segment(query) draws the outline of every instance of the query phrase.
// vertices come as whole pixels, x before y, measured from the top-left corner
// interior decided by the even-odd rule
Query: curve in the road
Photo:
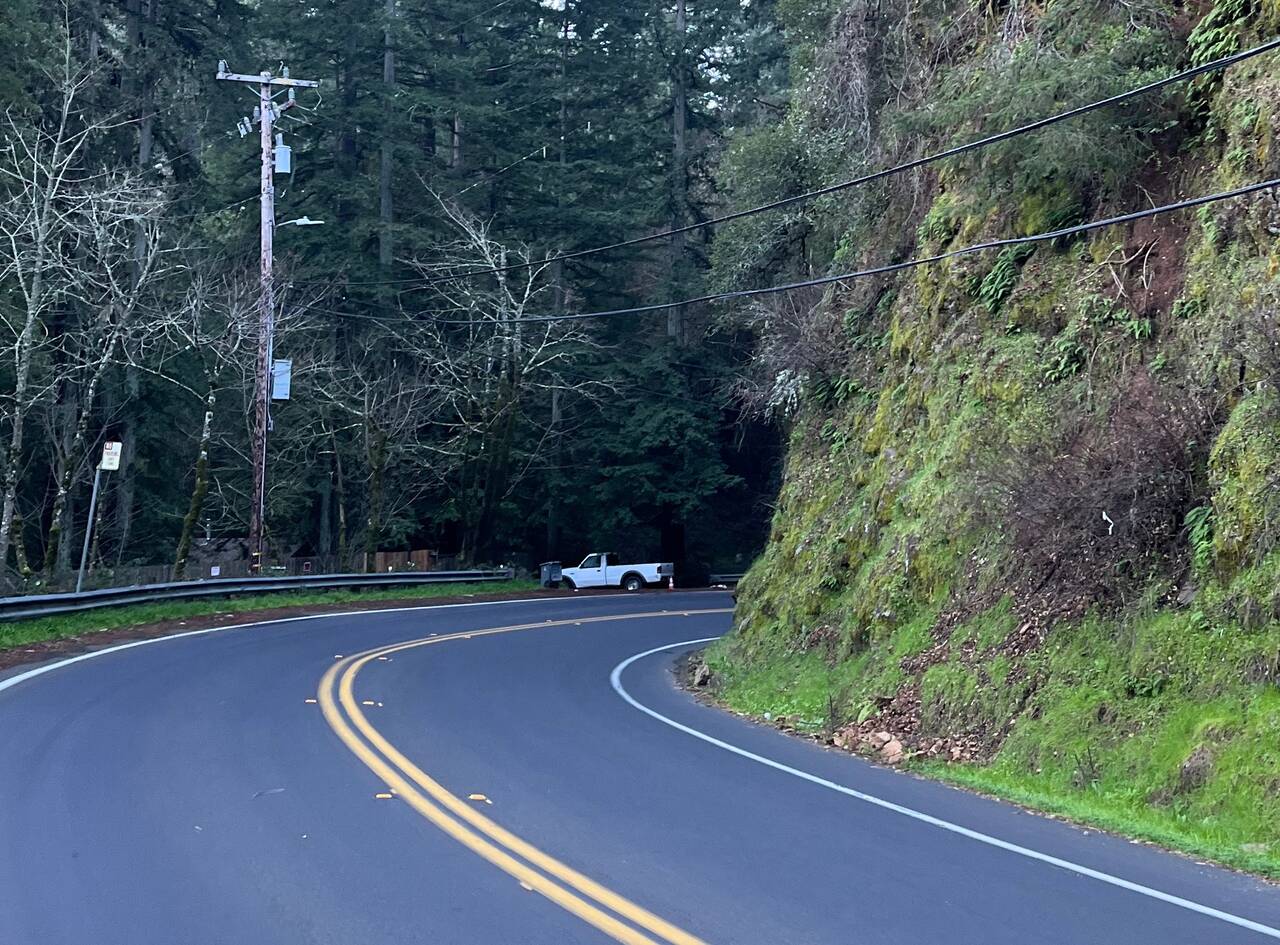
[[[612,688],[629,705],[664,724],[723,750],[822,787],[930,825],[1009,852],[1058,867],[1062,869],[1250,930],[1280,940],[1280,929],[1263,924],[1057,857],[1004,840],[840,784],[744,749],[670,718],[635,699],[622,684],[622,675],[628,667],[645,658],[669,651],[687,649],[714,642],[715,636],[659,646],[633,655],[617,664],[609,675]]]
[[[328,620],[352,616],[352,612],[329,613],[294,616],[218,626],[147,638],[105,647],[37,666],[0,680],[0,693],[37,677],[78,663],[103,657],[130,649],[212,634],[282,624]],[[354,613],[395,614],[434,610],[457,609],[538,603],[543,598],[526,598],[506,601],[482,601],[448,604],[430,604],[385,608],[375,608],[369,611]],[[620,595],[597,595],[601,597],[624,596]]]
[[[374,660],[391,658],[395,653],[443,643],[513,632],[673,615],[668,611],[661,611],[519,624],[429,637],[378,647],[343,659],[326,672],[318,687],[318,700],[326,721],[346,747],[387,785],[391,792],[442,831],[533,890],[625,945],[659,945],[655,940],[617,919],[618,915],[670,945],[706,945],[700,939],[557,860],[480,813],[417,766],[368,721],[355,694],[355,680],[361,669]],[[698,611],[702,613],[732,613],[731,607]]]
[[[807,945],[858,940],[866,945],[1183,942],[1196,945],[1276,941],[1280,910],[1274,887],[1093,831],[1081,830],[927,780],[906,777],[714,710],[672,684],[675,655],[729,627],[727,595],[662,595],[443,605],[285,621],[257,630],[141,641],[21,672],[0,687],[0,943],[21,945],[266,942],[317,945],[428,940],[445,945],[673,944],[680,931],[727,945]],[[316,680],[328,673],[327,698],[376,770],[353,755],[319,711]],[[608,889],[645,904],[652,920]],[[609,687],[610,672],[631,701]]]

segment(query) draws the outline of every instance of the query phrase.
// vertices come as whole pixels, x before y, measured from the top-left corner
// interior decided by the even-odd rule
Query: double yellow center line
[[[355,677],[368,662],[400,652],[433,644],[525,630],[687,614],[730,613],[730,608],[687,611],[667,611],[537,622],[441,635],[380,647],[343,659],[327,671],[319,684],[318,701],[326,721],[345,746],[386,784],[395,795],[448,835],[527,886],[618,941],[631,945],[706,945],[705,942],[576,871],[491,820],[430,777],[392,745],[366,718],[354,693]]]

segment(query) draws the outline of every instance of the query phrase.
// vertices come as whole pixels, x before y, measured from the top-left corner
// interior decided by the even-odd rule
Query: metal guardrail
[[[739,573],[735,573],[713,574],[709,575],[709,583],[713,586],[722,584],[725,585],[736,585],[745,575],[744,571]]]
[[[512,580],[515,572],[510,569],[490,570],[372,573],[268,577],[233,579],[217,579],[100,589],[78,593],[64,593],[0,598],[0,621],[68,614],[119,605],[254,593],[310,589],[355,588],[445,583],[466,583]]]

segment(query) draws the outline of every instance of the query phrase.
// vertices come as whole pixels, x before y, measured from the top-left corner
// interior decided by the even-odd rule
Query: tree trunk
[[[127,553],[133,524],[136,489],[137,424],[131,411],[126,411],[121,431],[122,452],[118,486],[115,498],[115,527],[118,544],[116,551],[116,566],[120,565]],[[125,389],[126,401],[135,402],[140,392],[140,376],[138,370],[131,365],[125,367]]]
[[[12,527],[13,544],[17,569],[24,583],[33,575],[27,557],[23,530],[24,522],[22,514],[16,511],[11,521]]]
[[[472,493],[479,475],[478,468],[482,462],[471,455],[469,434],[461,450],[466,458],[462,465],[459,490],[461,513],[461,536],[460,559],[465,564],[473,564],[475,559],[475,549],[477,514],[477,503],[474,502]]]
[[[515,425],[516,405],[514,400],[507,404],[496,439],[487,444],[488,460],[485,464],[484,481],[481,504],[476,523],[476,535],[473,544],[476,557],[480,563],[491,563],[493,558],[498,507],[505,495],[509,473],[510,457]]]
[[[27,319],[15,345],[15,369],[9,440],[4,461],[3,484],[3,500],[0,506],[0,570],[6,565],[16,507],[16,495],[18,486],[20,465],[24,443],[25,419],[30,406],[28,399],[34,332],[42,299],[43,278],[38,271],[33,280],[33,288],[28,301]],[[30,573],[24,555],[18,569],[25,574]]]
[[[320,481],[320,492],[318,504],[319,518],[317,529],[317,552],[321,555],[329,555],[333,553],[332,515],[331,504],[332,506],[333,478],[331,469]]]
[[[392,234],[393,214],[392,178],[394,156],[393,151],[394,132],[392,128],[395,103],[396,84],[393,39],[393,25],[396,14],[396,0],[386,0],[384,34],[383,79],[385,96],[380,161],[379,186],[380,214],[379,247],[379,266],[385,270],[391,266],[393,258],[393,238]]]
[[[451,136],[450,167],[455,170],[462,169],[463,155],[462,134],[463,128],[461,116],[455,114],[452,121]]]
[[[671,228],[676,229],[687,225],[689,208],[687,141],[688,79],[686,43],[686,0],[676,0],[675,25],[676,40],[675,60],[672,78],[672,121],[673,137],[672,160],[672,209]],[[672,300],[679,298],[683,291],[683,273],[685,257],[686,233],[676,233],[671,238],[670,246],[671,252],[670,263]],[[683,305],[668,310],[667,333],[678,345],[683,345],[686,337],[685,313]]]
[[[559,108],[558,179],[556,189],[556,208],[558,213],[563,210],[567,181],[568,99],[567,66],[569,43],[569,23],[570,5],[569,0],[565,0],[561,28],[561,43],[559,67]],[[567,303],[567,294],[564,282],[564,261],[558,258],[552,263],[552,280],[556,313],[563,313]],[[563,251],[562,245],[558,250]]]
[[[378,547],[382,537],[383,493],[385,468],[387,459],[387,434],[382,430],[375,427],[369,432],[368,457],[370,469],[370,488],[369,507],[364,544],[366,573],[372,572]]]
[[[99,0],[90,0],[89,9],[90,31],[87,46],[87,60],[90,65],[96,67],[102,44],[102,25],[101,6]]]
[[[71,569],[74,544],[73,526],[76,515],[76,497],[74,491],[67,496],[64,507],[63,520],[63,526],[59,534],[58,539],[54,568],[51,574],[65,574]]]
[[[560,503],[562,450],[561,419],[561,390],[557,385],[551,391],[550,441],[551,471],[547,479],[548,493],[545,542],[546,546],[545,559],[550,560],[556,556],[560,538]],[[565,0],[562,17],[559,74],[560,93],[559,112],[559,147],[558,151],[559,179],[556,194],[557,211],[562,209],[567,182],[568,104],[569,97],[567,75],[569,40],[570,2]],[[555,314],[565,314],[568,298],[564,278],[564,264],[562,259],[555,259],[552,268]]]
[[[421,126],[420,138],[422,154],[433,161],[437,154],[437,130],[435,122],[430,114],[418,116],[417,120]]]
[[[133,67],[129,74],[130,92],[137,98],[139,114],[136,165],[141,171],[151,163],[154,145],[154,91],[148,77],[149,65],[142,29],[141,0],[129,0],[127,7],[127,40]],[[136,424],[131,411],[125,411],[121,431],[122,463],[116,495],[115,524],[118,540],[116,560],[117,567],[125,556],[132,528],[134,499],[136,483],[133,460],[136,447]],[[141,279],[143,263],[148,251],[145,223],[140,220],[136,225],[134,238],[132,276],[135,287]],[[136,400],[140,387],[137,369],[130,365],[125,368],[126,401]],[[151,0],[148,12],[153,23],[157,17],[160,0]]]
[[[561,391],[559,387],[552,388],[550,427],[548,435],[551,439],[550,454],[550,473],[547,478],[548,494],[546,525],[546,561],[556,558],[560,537],[560,505],[562,449],[562,436],[560,431],[561,413]]]
[[[199,445],[197,462],[195,468],[195,481],[188,509],[184,519],[175,557],[174,570],[174,580],[183,579],[195,531],[199,523],[208,489],[209,482],[208,469],[212,425],[216,396],[211,388],[206,399],[206,407]]]
[[[55,490],[43,551],[41,570],[48,579],[53,579],[58,571],[58,558],[64,535],[70,526],[67,520],[67,498],[71,486],[72,472],[79,461],[76,451],[76,441],[74,433],[76,412],[72,382],[68,381],[62,388],[67,402],[54,405],[53,412],[55,432],[51,446],[55,455],[53,475]]]
[[[333,451],[334,497],[337,516],[337,553],[341,568],[345,569],[351,567],[348,558],[348,537],[345,484],[339,446],[335,435],[331,438]]]
[[[356,43],[357,29],[344,30],[342,50],[336,65],[336,83],[339,94],[339,100],[335,141],[335,163],[340,189],[337,200],[337,215],[340,222],[348,223],[354,219],[358,212],[355,190],[349,183],[357,176],[358,166],[357,123],[354,113],[358,100],[357,56]]]

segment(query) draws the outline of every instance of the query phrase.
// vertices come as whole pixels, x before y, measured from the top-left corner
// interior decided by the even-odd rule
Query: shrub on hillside
[[[1124,381],[1113,405],[1102,418],[1090,416],[1081,408],[1064,408],[1055,432],[1047,441],[1018,447],[988,442],[978,455],[976,477],[981,517],[1004,532],[1010,544],[1013,585],[1024,593],[1023,602],[1044,619],[1077,615],[1095,604],[1119,599],[1168,566],[1179,553],[1182,524],[1196,494],[1196,478],[1212,416],[1195,396],[1161,389],[1146,371],[1138,371]]]

